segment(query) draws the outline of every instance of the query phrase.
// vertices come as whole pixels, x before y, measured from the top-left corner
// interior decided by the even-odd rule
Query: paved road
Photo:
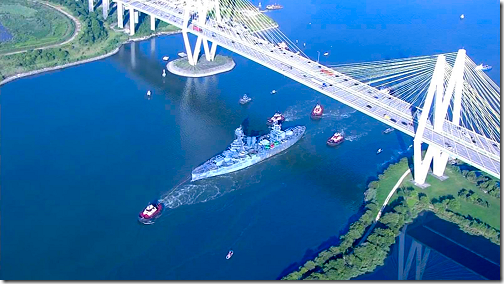
[[[73,16],[59,7],[49,3],[45,2],[40,2],[40,3],[55,9],[62,13],[69,18],[75,23],[75,27],[76,27],[72,36],[67,40],[63,42],[46,46],[37,48],[35,48],[32,50],[41,50],[60,46],[64,45],[74,40],[76,36],[77,36],[81,29],[81,24],[78,19]],[[27,49],[23,50],[1,54],[0,55],[9,55],[21,53],[25,52],[32,49]]]
[[[188,32],[195,34],[271,69],[341,102],[407,134],[414,137],[415,133],[416,118],[422,110],[414,111],[411,105],[393,96],[388,95],[370,85],[364,84],[354,79],[286,49],[282,49],[273,43],[265,42],[252,34],[240,33],[223,23],[218,23],[208,18],[204,26],[192,23],[188,27]],[[500,145],[486,137],[445,120],[442,133],[434,131],[432,123],[428,121],[423,136],[423,141],[431,145],[435,145],[451,155],[500,178]],[[184,7],[176,3],[160,0],[121,0],[121,2],[141,12],[154,15],[159,19],[178,27],[183,27]]]
[[[406,176],[411,173],[411,169],[408,169],[400,178],[390,192],[379,211],[375,219],[375,220],[367,231],[363,238],[360,241],[358,245],[365,241],[368,236],[373,230],[376,224],[380,218],[383,211],[391,198],[397,189],[401,184]]]

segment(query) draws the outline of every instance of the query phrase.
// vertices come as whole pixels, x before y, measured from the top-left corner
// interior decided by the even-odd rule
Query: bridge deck
[[[203,30],[199,31],[193,30],[193,24],[189,24],[188,32],[202,37],[284,75],[343,103],[409,135],[414,137],[416,124],[415,118],[417,114],[413,113],[411,105],[395,97],[387,95],[375,88],[312,61],[291,51],[282,49],[255,36],[251,33],[238,32],[230,28],[225,24],[207,20],[205,26],[197,25]],[[500,179],[500,147],[498,143],[482,135],[456,125],[446,119],[441,133],[435,132],[432,125],[429,121],[423,137],[426,143],[440,147],[444,151]],[[157,18],[178,27],[182,28],[184,8],[180,3],[170,2],[159,0],[121,0],[121,2],[139,11],[153,15]],[[322,69],[330,70],[330,74],[321,72]]]

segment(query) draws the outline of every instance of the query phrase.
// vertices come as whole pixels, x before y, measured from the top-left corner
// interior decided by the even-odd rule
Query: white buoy
[[[460,17],[460,19],[464,19],[465,17],[463,13]]]

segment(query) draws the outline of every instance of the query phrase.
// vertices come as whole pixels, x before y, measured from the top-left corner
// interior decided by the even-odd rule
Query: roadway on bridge
[[[375,88],[330,69],[286,49],[282,49],[251,34],[239,33],[223,24],[209,19],[204,27],[190,23],[188,32],[205,38],[210,41],[282,74],[311,88],[335,99],[411,136],[415,136],[416,118],[420,111],[414,111],[410,104],[392,96],[386,94]],[[430,120],[425,130],[423,138],[426,143],[437,146],[447,153],[487,172],[496,177],[500,178],[500,147],[495,141],[445,120],[442,133],[435,132]],[[182,7],[162,1],[146,1],[125,0],[121,2],[147,14],[152,14],[163,21],[182,28],[184,11]],[[195,31],[194,26],[199,26]]]

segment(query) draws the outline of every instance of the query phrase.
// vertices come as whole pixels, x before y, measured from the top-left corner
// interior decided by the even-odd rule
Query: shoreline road
[[[411,169],[408,169],[400,178],[390,192],[379,211],[373,223],[364,236],[360,241],[358,245],[359,245],[365,241],[368,236],[373,230],[376,224],[380,218],[383,210],[384,210],[390,199],[393,195],[397,189],[402,183],[404,179],[407,175],[411,173]]]
[[[34,51],[35,50],[40,50],[61,46],[70,42],[73,41],[80,31],[81,29],[81,24],[78,19],[69,13],[65,11],[59,7],[52,4],[50,4],[46,2],[38,2],[55,9],[63,14],[69,18],[75,23],[75,27],[73,35],[67,40],[63,42],[37,48],[33,48]],[[32,49],[26,49],[24,50],[23,50],[11,52],[0,54],[0,56],[5,55],[11,55],[25,52]]]

